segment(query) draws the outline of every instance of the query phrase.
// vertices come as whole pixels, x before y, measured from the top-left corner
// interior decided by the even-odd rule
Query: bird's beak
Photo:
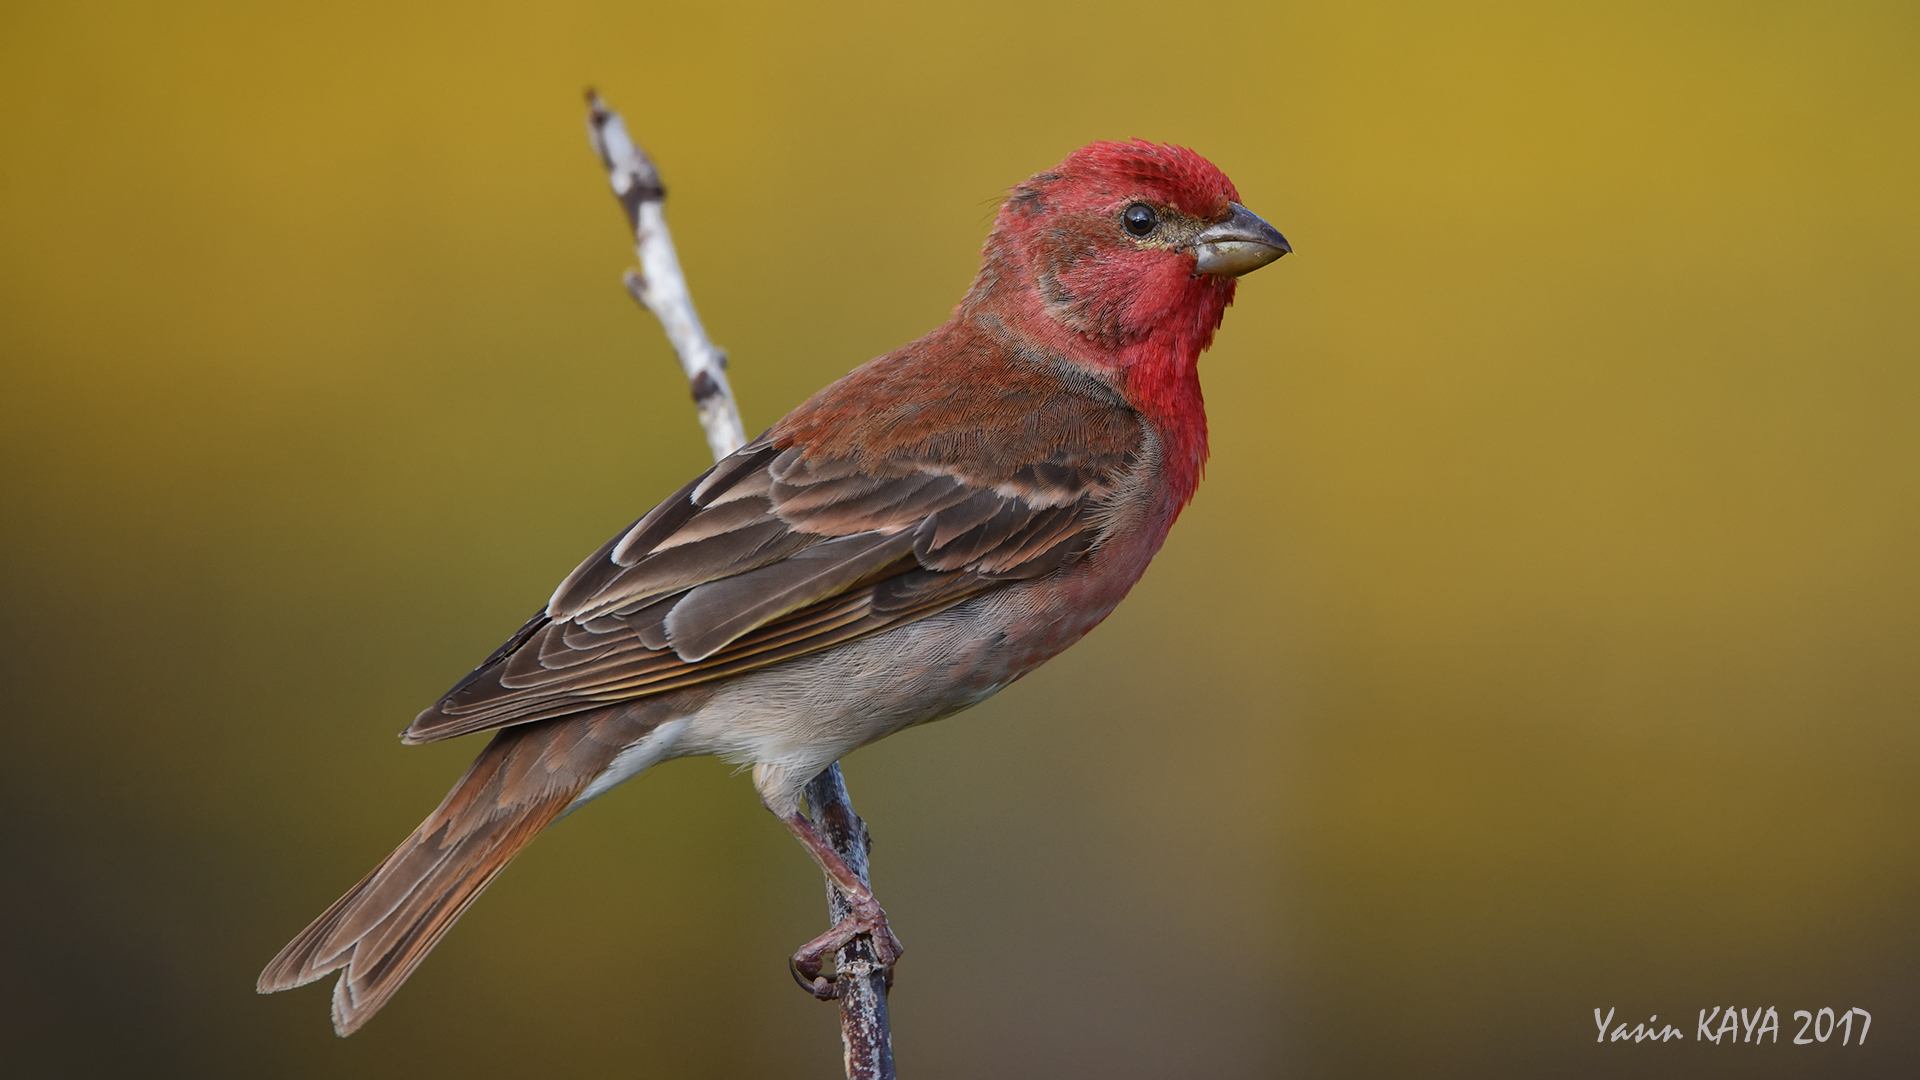
[[[1283,235],[1262,219],[1238,203],[1230,203],[1233,212],[1229,218],[1202,231],[1194,238],[1194,250],[1197,258],[1196,273],[1235,277],[1257,269],[1291,252],[1290,246]]]

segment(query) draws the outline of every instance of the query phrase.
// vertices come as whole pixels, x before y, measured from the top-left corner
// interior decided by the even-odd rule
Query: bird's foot
[[[828,931],[805,945],[790,958],[790,970],[799,985],[821,1000],[834,1000],[840,996],[838,976],[830,980],[820,972],[826,959],[863,936],[868,938],[870,945],[865,949],[856,948],[855,952],[870,952],[872,962],[884,973],[887,985],[891,987],[893,966],[905,949],[889,927],[885,912],[870,899],[863,905],[856,905],[854,911]],[[856,961],[867,958],[855,956]]]

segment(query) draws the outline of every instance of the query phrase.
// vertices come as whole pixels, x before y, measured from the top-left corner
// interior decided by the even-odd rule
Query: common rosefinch
[[[1091,144],[1014,188],[999,212],[974,282],[946,324],[838,380],[615,536],[562,581],[546,607],[403,732],[409,744],[495,729],[491,742],[439,807],[381,864],[293,940],[262,972],[262,993],[295,987],[342,968],[332,1003],[336,1031],[348,1035],[376,1013],[486,885],[549,823],[660,761],[704,753],[749,766],[759,795],[852,901],[853,913],[792,958],[817,993],[822,959],[862,932],[888,965],[901,953],[881,908],[800,810],[803,788],[828,765],[861,745],[975,705],[1073,644],[1110,613],[1140,577],[1195,490],[1208,450],[1198,365],[1235,293],[1235,278],[1291,251],[1282,235],[1238,203],[1235,186],[1212,164],[1188,149],[1137,141]]]

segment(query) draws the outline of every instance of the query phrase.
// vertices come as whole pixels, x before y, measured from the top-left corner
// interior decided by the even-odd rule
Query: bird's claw
[[[889,926],[884,912],[875,904],[865,910],[857,909],[828,931],[805,945],[790,958],[790,970],[799,985],[820,1000],[836,1000],[840,995],[838,973],[832,980],[820,973],[825,960],[862,935],[869,937],[875,962],[884,975],[888,988],[893,984],[893,965],[903,953],[904,947]]]

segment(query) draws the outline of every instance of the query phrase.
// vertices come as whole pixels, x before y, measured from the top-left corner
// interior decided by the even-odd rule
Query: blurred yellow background
[[[1208,482],[1136,595],[1082,646],[982,708],[855,754],[848,781],[876,836],[876,885],[909,949],[894,997],[895,1047],[908,1077],[1907,1075],[1920,1059],[1920,558],[1920,9],[1911,4],[792,5],[11,3],[0,9],[0,578],[6,750],[0,754],[0,1070],[14,1076],[838,1076],[834,1015],[789,984],[782,958],[825,924],[818,875],[741,779],[711,760],[673,763],[556,828],[500,879],[381,1017],[345,1043],[329,1033],[324,989],[255,998],[257,969],[432,808],[480,743],[401,749],[394,733],[533,611],[573,563],[705,463],[684,384],[657,328],[619,285],[632,251],[582,131],[581,89],[598,85],[660,162],[689,280],[756,431],[839,373],[938,324],[966,286],[1001,191],[1092,138],[1185,142],[1216,160],[1298,253],[1247,280],[1203,371],[1214,433]],[[1596,1044],[1592,1008],[1681,1023],[1723,1005],[1872,1010],[1869,1045],[1753,1046]]]

